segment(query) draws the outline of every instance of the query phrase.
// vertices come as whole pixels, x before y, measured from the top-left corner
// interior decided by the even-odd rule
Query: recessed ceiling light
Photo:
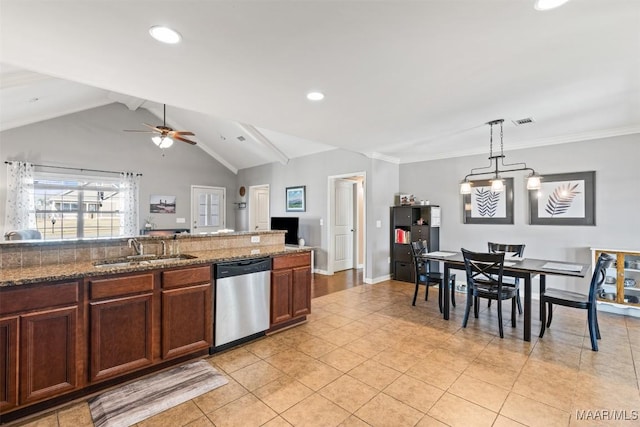
[[[309,92],[307,95],[307,99],[313,101],[318,101],[323,100],[325,96],[322,92],[314,91],[313,92]]]
[[[181,42],[181,35],[176,31],[170,28],[163,26],[154,26],[149,29],[150,35],[155,39],[161,42],[169,44],[175,44]]]
[[[558,7],[569,1],[570,0],[536,0],[534,7],[536,10],[543,11],[550,10]]]

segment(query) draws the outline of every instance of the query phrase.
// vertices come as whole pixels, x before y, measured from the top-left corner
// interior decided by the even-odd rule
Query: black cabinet
[[[391,208],[391,273],[394,280],[414,282],[414,271],[410,243],[419,240],[426,241],[430,252],[439,250],[440,207],[435,205],[414,205],[410,206],[395,206]],[[433,272],[439,271],[439,263],[433,261],[430,267]]]

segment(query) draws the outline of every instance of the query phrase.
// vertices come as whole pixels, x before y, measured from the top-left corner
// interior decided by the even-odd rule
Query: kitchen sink
[[[110,268],[126,267],[131,266],[160,264],[168,262],[192,259],[198,258],[196,256],[188,254],[182,254],[178,255],[157,256],[153,255],[133,256],[123,258],[119,258],[96,261],[93,263],[95,267]]]

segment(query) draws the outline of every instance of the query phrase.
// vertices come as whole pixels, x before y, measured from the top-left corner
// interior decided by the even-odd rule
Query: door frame
[[[367,199],[366,176],[366,171],[358,172],[328,176],[327,197],[327,225],[325,235],[327,246],[327,268],[326,275],[334,275],[334,261],[333,263],[334,254],[333,245],[331,240],[333,224],[331,222],[331,213],[334,203],[332,199],[332,188],[335,184],[335,179],[362,178],[363,193],[362,200],[356,197],[357,202],[354,206],[354,223],[358,234],[362,232],[362,246],[360,242],[358,235],[354,236],[354,248],[353,252],[354,260],[354,268],[359,268],[358,258],[361,252],[363,261],[362,268],[366,276],[366,266],[367,262],[366,251],[366,230],[367,216],[366,203]],[[361,206],[363,213],[363,219],[361,224],[358,220],[358,210]],[[354,180],[354,184],[358,181]]]

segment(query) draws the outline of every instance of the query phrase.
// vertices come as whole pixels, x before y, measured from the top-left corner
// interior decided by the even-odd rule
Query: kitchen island
[[[311,281],[310,252],[304,249],[284,251],[284,233],[275,231],[255,233],[230,233],[214,236],[180,236],[172,241],[154,236],[141,236],[136,238],[146,249],[144,258],[128,247],[128,239],[121,239],[62,242],[8,242],[0,244],[0,357],[3,363],[0,408],[3,420],[20,417],[77,398],[154,371],[208,354],[214,343],[215,294],[214,265],[224,261],[264,257],[272,258],[269,332],[305,321],[310,309]],[[162,254],[168,244],[173,249],[178,248],[179,254]]]

